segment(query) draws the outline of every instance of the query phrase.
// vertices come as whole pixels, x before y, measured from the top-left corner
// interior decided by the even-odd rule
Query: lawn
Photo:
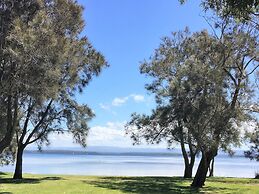
[[[229,178],[209,178],[205,187],[199,190],[196,190],[189,187],[191,180],[186,180],[179,177],[102,177],[80,176],[58,176],[36,175],[26,174],[24,180],[14,181],[11,178],[11,174],[0,173],[0,193],[3,194],[73,194],[176,194],[214,193],[226,194],[235,193],[259,194],[259,180],[253,179]]]

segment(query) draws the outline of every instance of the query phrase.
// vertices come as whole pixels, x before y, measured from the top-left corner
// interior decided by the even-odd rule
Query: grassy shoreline
[[[180,177],[109,177],[97,176],[53,175],[40,175],[24,174],[24,180],[15,181],[11,179],[12,175],[9,173],[0,173],[0,193],[5,194],[59,194],[63,193],[68,194],[177,194],[216,193],[228,194],[233,193],[244,193],[255,194],[259,193],[259,179],[239,178],[230,178],[216,177],[208,179],[204,188],[196,190],[190,187],[191,179],[184,179]]]

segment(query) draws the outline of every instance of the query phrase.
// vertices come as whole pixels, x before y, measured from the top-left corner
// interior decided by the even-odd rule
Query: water
[[[125,155],[115,154],[103,155],[93,154],[87,155],[77,154],[43,153],[24,153],[24,161],[23,170],[25,173],[40,174],[59,174],[80,175],[115,176],[182,176],[184,166],[182,156],[177,156],[145,155],[137,154],[139,155]],[[236,157],[218,156],[215,161],[215,176],[234,177],[249,177],[254,178],[255,172],[259,172],[259,162],[251,161],[243,157]],[[7,172],[14,172],[14,166],[8,166],[0,167],[0,171]],[[197,168],[198,158],[197,158],[195,169]]]

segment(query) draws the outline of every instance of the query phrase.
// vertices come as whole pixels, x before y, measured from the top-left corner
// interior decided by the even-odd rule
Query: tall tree
[[[85,105],[78,104],[75,99],[76,92],[82,92],[94,76],[99,75],[102,68],[107,65],[103,56],[92,47],[87,38],[81,35],[84,25],[82,14],[83,9],[75,0],[37,0],[38,9],[30,20],[25,17],[19,17],[11,19],[12,27],[5,38],[6,44],[3,50],[6,61],[2,64],[1,77],[1,98],[5,107],[6,112],[4,116],[8,122],[9,116],[11,121],[7,123],[4,131],[9,134],[9,143],[15,133],[15,135],[18,145],[16,170],[13,178],[22,178],[22,168],[21,164],[23,151],[26,146],[37,141],[43,142],[48,140],[46,138],[54,132],[62,132],[66,131],[72,134],[76,142],[84,146],[86,145],[86,138],[88,131],[87,121],[94,116],[91,110]],[[20,4],[27,4],[27,1],[21,1]],[[1,145],[1,150],[4,150],[5,146]]]
[[[149,62],[145,62],[142,66],[142,72],[152,77],[155,80],[147,87],[152,88],[164,105],[170,103],[180,92],[185,97],[182,111],[187,112],[185,121],[185,125],[190,131],[202,155],[198,169],[192,184],[195,187],[203,187],[209,167],[211,162],[217,154],[219,149],[231,152],[231,145],[237,146],[239,142],[239,127],[241,122],[249,118],[245,115],[249,114],[250,108],[259,101],[255,102],[251,98],[253,91],[253,73],[257,71],[258,67],[258,54],[257,31],[244,24],[238,26],[233,20],[219,20],[215,25],[218,29],[213,29],[214,33],[212,35],[205,31],[200,32],[189,35],[174,33],[172,38],[169,37],[165,38]]]
[[[214,128],[214,129],[211,141],[213,146],[204,156],[204,160],[202,160],[199,167],[192,185],[196,187],[201,187],[204,183],[206,179],[206,170],[203,172],[199,170],[200,168],[204,170],[202,162],[203,161],[205,163],[211,161],[212,156],[216,157],[218,148],[222,147],[222,139],[227,142],[229,142],[223,138],[226,130],[227,123],[231,122],[240,123],[240,121],[252,118],[254,115],[251,114],[251,108],[258,103],[258,98],[253,100],[253,93],[257,90],[254,88],[255,80],[254,72],[258,71],[258,40],[257,42],[258,35],[258,31],[251,26],[243,24],[238,24],[228,19],[217,23],[216,24],[220,30],[219,35],[214,31],[215,48],[217,48],[214,53],[208,54],[208,58],[218,67],[226,73],[225,90],[227,95],[225,108],[216,121],[218,121],[210,128]],[[234,131],[230,131],[231,134]]]

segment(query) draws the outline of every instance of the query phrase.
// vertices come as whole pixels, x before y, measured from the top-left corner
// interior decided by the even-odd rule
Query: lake
[[[182,157],[178,154],[172,155],[153,153],[155,154],[149,153],[148,154],[142,153],[121,154],[117,153],[101,153],[103,154],[93,153],[84,154],[71,152],[67,153],[63,152],[59,153],[54,152],[52,153],[26,152],[24,155],[24,163],[23,170],[25,173],[42,174],[92,175],[103,176],[182,176],[184,166]],[[234,177],[249,177],[254,178],[255,172],[259,172],[259,162],[251,161],[248,159],[240,156],[230,157],[223,155],[219,155],[215,161],[215,176]],[[13,172],[14,166],[8,166],[0,167],[0,171],[7,172]],[[197,158],[195,168],[197,168],[199,158]]]

